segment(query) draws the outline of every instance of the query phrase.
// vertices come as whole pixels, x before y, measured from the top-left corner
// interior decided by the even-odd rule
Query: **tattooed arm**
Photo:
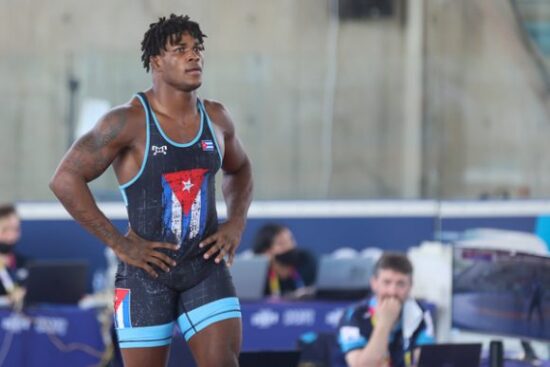
[[[133,233],[124,237],[114,226],[111,222],[98,208],[89,188],[88,183],[101,175],[112,163],[115,159],[136,145],[136,125],[132,125],[132,120],[137,121],[132,116],[132,106],[128,105],[111,111],[99,121],[93,129],[76,141],[63,158],[50,183],[50,188],[70,214],[86,229],[115,251],[121,260],[145,270],[152,276],[156,278],[157,274],[151,265],[155,265],[165,271],[169,271],[169,266],[173,266],[174,262],[167,256],[154,249],[158,248],[176,249],[176,245],[145,241]]]

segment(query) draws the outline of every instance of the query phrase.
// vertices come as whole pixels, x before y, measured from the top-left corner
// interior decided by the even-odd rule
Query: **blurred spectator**
[[[430,313],[411,297],[413,266],[405,254],[390,252],[385,252],[376,263],[370,283],[374,295],[357,304],[352,306],[344,312],[338,328],[338,341],[349,367],[370,366],[385,366],[402,367],[416,365],[420,345],[434,343],[434,331]]]
[[[263,226],[256,234],[253,245],[253,253],[265,255],[270,258],[270,265],[264,293],[269,296],[291,298],[302,298],[311,295],[313,290],[311,288],[315,281],[317,269],[317,262],[312,253],[304,249],[298,249],[293,235],[289,228],[275,223],[271,223]]]
[[[24,267],[25,265],[25,258],[16,252],[16,247],[21,236],[21,226],[20,219],[13,204],[0,205],[0,295],[4,295],[13,291],[16,283],[23,279],[25,275]]]

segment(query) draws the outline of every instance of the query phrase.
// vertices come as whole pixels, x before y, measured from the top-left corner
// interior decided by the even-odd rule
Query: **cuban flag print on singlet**
[[[119,329],[123,328],[127,328],[131,327],[130,314],[130,305],[131,293],[130,289],[120,288],[115,288],[114,311],[114,316],[115,327]]]
[[[164,174],[162,176],[163,197],[164,215],[163,213],[164,233],[166,239],[174,239],[179,245],[186,239],[191,240],[198,236],[203,234],[205,226],[208,203],[207,187],[208,183],[207,176],[208,169],[193,169]]]

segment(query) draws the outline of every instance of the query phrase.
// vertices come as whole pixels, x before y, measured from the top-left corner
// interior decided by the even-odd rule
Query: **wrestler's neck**
[[[178,116],[184,115],[189,113],[193,114],[197,113],[197,89],[195,89],[188,91],[177,89],[165,83],[153,83],[152,88],[147,93],[148,96],[153,109],[167,115]]]

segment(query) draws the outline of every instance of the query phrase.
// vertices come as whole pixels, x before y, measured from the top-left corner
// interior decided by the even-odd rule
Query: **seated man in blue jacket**
[[[419,354],[419,346],[434,342],[433,324],[429,312],[421,307],[419,303],[410,297],[413,267],[411,263],[405,255],[400,253],[389,252],[384,254],[376,263],[370,283],[373,292],[373,296],[347,309],[343,315],[338,330],[338,341],[349,367],[405,367],[414,366]]]

